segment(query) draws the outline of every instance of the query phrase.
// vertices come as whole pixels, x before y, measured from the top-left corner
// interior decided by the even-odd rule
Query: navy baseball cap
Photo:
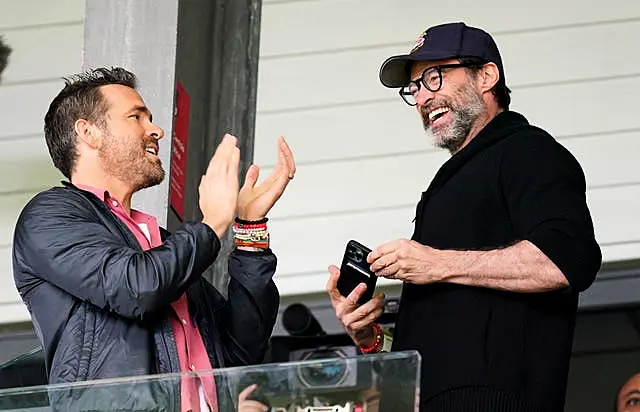
[[[504,71],[501,57],[496,44],[491,35],[481,29],[468,26],[464,23],[459,22],[438,25],[431,27],[424,32],[417,41],[409,54],[394,56],[387,59],[381,66],[379,77],[383,85],[390,88],[404,87],[410,82],[410,65],[414,62],[424,62],[466,57],[476,57],[497,64],[502,81],[504,78]]]

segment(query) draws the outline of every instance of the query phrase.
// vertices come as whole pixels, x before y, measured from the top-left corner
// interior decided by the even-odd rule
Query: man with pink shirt
[[[295,174],[293,155],[283,138],[278,141],[279,164],[263,183],[257,186],[258,166],[250,166],[242,189],[238,182],[239,153],[235,136],[226,135],[215,152],[199,186],[199,204],[203,217],[200,222],[186,222],[172,234],[159,227],[156,218],[130,207],[133,193],[158,184],[164,179],[164,171],[157,153],[164,131],[153,123],[152,114],[136,90],[136,76],[121,68],[99,68],[67,79],[65,87],[53,100],[45,117],[45,137],[53,163],[69,181],[36,195],[24,208],[16,225],[13,248],[13,266],[16,285],[31,314],[36,333],[42,343],[50,384],[130,376],[206,370],[257,363],[262,359],[276,319],[280,296],[272,279],[277,261],[270,249],[266,216]],[[221,389],[204,373],[199,379],[182,379],[179,385],[137,385],[120,394],[114,388],[75,399],[74,410],[81,398],[97,410],[146,410],[217,411]],[[233,222],[237,248],[228,256],[230,280],[226,299],[202,275],[220,252],[220,239]]]

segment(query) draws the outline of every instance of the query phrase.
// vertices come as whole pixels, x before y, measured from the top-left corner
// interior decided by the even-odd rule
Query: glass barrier
[[[418,352],[408,351],[381,354],[323,359],[314,359],[298,362],[276,363],[244,367],[217,369],[212,371],[177,374],[154,375],[41,386],[25,387],[0,390],[0,411],[182,411],[189,400],[181,396],[181,391],[192,382],[203,386],[214,385],[219,412],[251,410],[250,406],[258,402],[265,406],[262,410],[273,412],[376,412],[380,411],[413,412],[417,410],[420,366],[420,358]],[[257,385],[245,400],[240,402],[242,392],[252,385]]]
[[[43,351],[41,347],[36,347],[12,359],[0,364],[0,389],[31,386],[47,385],[47,377]]]

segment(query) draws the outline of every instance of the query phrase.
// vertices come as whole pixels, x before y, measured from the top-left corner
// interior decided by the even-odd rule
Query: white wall
[[[0,86],[0,180],[0,323],[29,320],[29,316],[17,292],[13,281],[11,265],[11,244],[15,222],[22,207],[37,192],[58,183],[62,177],[51,164],[42,132],[44,115],[51,100],[63,86],[62,77],[80,71],[82,57],[84,0],[4,0],[0,14],[0,33],[14,50]]]
[[[505,0],[491,0],[482,4],[471,0],[434,3],[415,0],[264,0],[263,10],[255,158],[265,176],[275,161],[275,136],[283,133],[293,146],[298,164],[297,177],[272,213],[272,244],[279,257],[277,282],[283,296],[323,291],[329,263],[339,264],[345,242],[352,237],[372,247],[387,240],[411,235],[414,204],[447,154],[432,147],[423,134],[417,114],[401,102],[395,91],[383,88],[378,81],[379,64],[391,54],[406,52],[423,29],[441,22],[463,20],[493,32],[503,55],[509,84],[513,91],[513,109],[522,111],[533,122],[549,130],[580,159],[589,183],[589,201],[606,262],[640,257],[640,229],[634,212],[640,209],[640,123],[633,102],[640,85],[640,57],[636,43],[640,36],[640,2],[624,0],[603,2],[575,0],[529,0],[517,3],[518,11]],[[15,50],[0,87],[0,314],[0,324],[29,319],[16,291],[11,274],[10,245],[15,221],[21,208],[37,191],[57,183],[61,177],[51,165],[42,134],[43,118],[50,100],[62,86],[61,77],[80,70],[82,59],[84,0],[5,0],[0,18],[0,31]]]
[[[255,160],[258,164],[271,166],[276,162],[274,140],[279,133],[285,135],[292,146],[299,166],[296,178],[271,215],[272,245],[279,257],[277,283],[283,295],[319,292],[325,287],[328,263],[339,264],[345,243],[352,237],[372,247],[390,239],[411,236],[415,203],[440,165],[448,158],[447,153],[430,146],[415,110],[403,104],[396,91],[382,87],[377,78],[381,62],[390,55],[406,53],[420,33],[429,26],[448,21],[464,21],[484,28],[493,34],[503,55],[507,81],[512,90],[512,109],[523,113],[531,122],[548,130],[580,160],[587,177],[589,203],[606,263],[640,257],[640,226],[636,217],[640,204],[640,120],[635,103],[640,86],[640,56],[637,44],[640,34],[640,3],[636,1],[531,0],[515,2],[505,0],[432,2],[417,0],[264,0],[263,10]]]

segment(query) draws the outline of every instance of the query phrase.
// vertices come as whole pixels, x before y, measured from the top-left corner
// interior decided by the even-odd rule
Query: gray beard
[[[436,133],[432,130],[429,122],[424,120],[425,116],[423,112],[423,121],[425,130],[437,147],[448,150],[452,154],[458,151],[469,135],[479,117],[485,112],[486,108],[482,99],[472,86],[466,85],[456,93],[455,98],[456,103],[448,105],[450,109],[450,114],[453,118],[452,122],[447,126],[439,128]]]

